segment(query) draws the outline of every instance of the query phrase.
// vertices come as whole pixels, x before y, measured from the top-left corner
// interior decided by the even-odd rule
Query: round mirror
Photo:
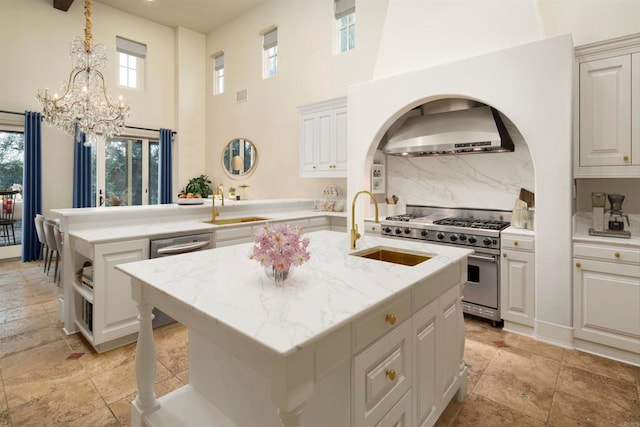
[[[238,138],[229,142],[223,151],[222,158],[223,169],[224,169],[228,176],[234,179],[240,179],[249,175],[254,171],[257,164],[257,151],[254,144],[250,141],[242,138]]]

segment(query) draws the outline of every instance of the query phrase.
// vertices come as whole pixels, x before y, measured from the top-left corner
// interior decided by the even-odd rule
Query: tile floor
[[[129,424],[130,401],[135,397],[134,361],[135,348],[133,344],[102,354],[95,353],[79,335],[64,336],[58,321],[58,289],[51,276],[45,276],[38,263],[0,262],[0,426],[116,426]],[[469,387],[465,403],[452,402],[438,421],[438,426],[597,426],[640,427],[640,368],[579,352],[566,350],[490,327],[487,323],[469,318],[466,322],[465,360],[469,368]],[[162,395],[188,382],[187,357],[187,333],[183,326],[175,324],[155,330],[158,360],[156,393]]]

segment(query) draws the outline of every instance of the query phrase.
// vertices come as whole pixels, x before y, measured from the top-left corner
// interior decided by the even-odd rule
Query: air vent
[[[247,89],[243,89],[245,90],[241,90],[236,93],[237,98],[237,102],[242,102],[247,101]]]

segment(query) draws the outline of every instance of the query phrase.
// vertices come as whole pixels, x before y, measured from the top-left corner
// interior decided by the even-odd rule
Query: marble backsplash
[[[521,187],[534,192],[534,170],[532,161],[526,143],[515,142],[515,152],[443,156],[437,156],[406,158],[398,156],[387,156],[387,195],[395,194],[399,197],[401,206],[412,204],[433,206],[499,209],[512,210]]]

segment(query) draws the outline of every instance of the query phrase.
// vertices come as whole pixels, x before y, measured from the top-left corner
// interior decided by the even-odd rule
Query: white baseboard
[[[534,338],[534,328],[530,326],[516,323],[510,321],[504,320],[503,330],[509,332],[518,334]]]
[[[581,351],[603,357],[634,365],[640,367],[640,354],[592,342],[583,340],[576,338],[575,341],[575,348]]]
[[[575,349],[573,327],[570,327],[556,324],[535,319],[534,322],[534,338],[540,341],[565,348],[570,349]]]

